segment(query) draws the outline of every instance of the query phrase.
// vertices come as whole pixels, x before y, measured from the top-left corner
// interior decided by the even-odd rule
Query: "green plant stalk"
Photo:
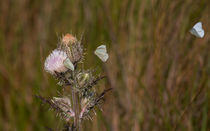
[[[79,115],[80,110],[79,107],[79,103],[77,102],[79,102],[78,98],[79,100],[79,95],[77,91],[75,90],[77,86],[77,81],[75,77],[74,73],[73,71],[74,84],[75,84],[73,88],[72,89],[72,96],[73,106],[73,110],[75,113],[74,122],[74,126],[76,131],[80,131]]]
[[[78,94],[75,90],[74,92],[74,89],[72,89],[72,97],[73,105],[73,109],[75,113],[74,122],[74,126],[76,130],[76,131],[80,131],[79,115],[79,111],[78,98]]]

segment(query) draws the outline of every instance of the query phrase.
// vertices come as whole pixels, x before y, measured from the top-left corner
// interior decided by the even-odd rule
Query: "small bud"
[[[84,81],[89,79],[89,74],[87,73],[85,73],[83,78],[83,82]]]
[[[80,82],[80,85],[84,85],[86,81],[87,82],[88,81],[90,77],[88,73],[84,73]]]
[[[60,81],[57,83],[57,85],[62,86],[64,85],[64,83]]]
[[[79,73],[77,77],[77,78],[79,82],[79,84],[82,88],[84,86],[86,82],[90,79],[90,74],[88,73]]]

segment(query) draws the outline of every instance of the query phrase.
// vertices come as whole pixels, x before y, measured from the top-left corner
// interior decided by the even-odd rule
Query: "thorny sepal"
[[[104,99],[104,95],[109,91],[113,89],[111,88],[105,90],[98,96],[96,96],[96,94],[93,96],[89,98],[83,98],[81,101],[81,109],[80,116],[79,116],[81,120],[86,119],[91,119],[91,112],[97,105],[99,108]]]
[[[70,70],[66,71],[65,73],[61,73],[55,72],[56,76],[55,74],[55,79],[59,80],[58,81],[57,85],[58,84],[60,86],[72,86],[74,83],[72,73],[72,71]]]
[[[65,96],[66,97],[54,97],[51,99],[51,103],[52,102],[60,108],[63,112],[64,118],[65,116],[66,121],[67,121],[71,120],[69,119],[75,116],[75,114],[72,109],[71,106],[71,102],[69,98]]]
[[[76,73],[76,79],[79,86],[80,91],[81,90],[85,88],[93,82],[95,78],[93,74],[94,71],[90,69],[89,70],[85,70],[81,71],[81,70]]]
[[[99,76],[97,77],[92,77],[90,81],[86,82],[84,86],[83,87],[82,89],[81,87],[80,97],[83,98],[88,98],[94,96],[95,91],[93,87],[97,84],[97,82],[106,77],[104,76]]]
[[[78,71],[76,74],[76,79],[79,86],[79,88],[81,91],[85,89],[88,90],[86,89],[90,89],[95,85],[96,85],[98,81],[106,77],[104,76],[96,76],[95,78],[94,74],[94,70],[88,69],[90,70]]]
[[[94,71],[89,69],[90,70],[77,70],[73,72],[72,71],[68,71],[64,73],[61,73],[55,72],[56,76],[55,78],[58,80],[58,85],[63,86],[69,86],[75,90],[77,92],[79,92],[79,94],[83,94],[88,90],[89,90],[94,86],[96,85],[98,81],[106,77],[104,76],[99,76],[95,77],[93,74]]]
[[[41,96],[37,95],[35,96],[41,100],[43,104],[48,104],[50,107],[51,110],[52,108],[55,112],[56,110],[57,116],[59,116],[63,119],[64,119],[68,122],[69,120],[75,116],[75,114],[72,109],[71,107],[71,103],[69,98],[67,97],[54,97],[51,99],[45,98]]]

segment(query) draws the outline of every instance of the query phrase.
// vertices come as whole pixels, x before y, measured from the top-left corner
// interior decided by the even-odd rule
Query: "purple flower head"
[[[54,72],[62,73],[60,72],[65,72],[69,69],[65,67],[63,62],[64,62],[65,59],[67,59],[67,55],[66,52],[65,52],[61,50],[56,49],[54,50],[53,50],[51,54],[46,58],[44,66],[44,69],[48,72],[53,75],[56,73]]]

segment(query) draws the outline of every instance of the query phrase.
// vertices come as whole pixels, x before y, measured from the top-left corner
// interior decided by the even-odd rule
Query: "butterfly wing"
[[[198,29],[202,29],[202,24],[203,23],[200,22],[196,23],[193,27],[193,28]]]
[[[63,63],[65,67],[73,71],[74,71],[74,66],[72,62],[71,62],[69,58],[66,59],[66,61],[65,59]]]
[[[106,62],[109,57],[109,55],[107,53],[106,46],[104,45],[102,45],[98,47],[97,48],[94,53],[96,54],[94,55],[96,55],[104,62]]]
[[[200,37],[197,31],[196,31],[193,27],[190,31],[191,34],[197,37]]]
[[[203,23],[199,22],[195,24],[191,30],[190,29],[191,34],[195,35],[196,37],[203,38],[205,33],[203,29],[202,28],[202,24]]]

